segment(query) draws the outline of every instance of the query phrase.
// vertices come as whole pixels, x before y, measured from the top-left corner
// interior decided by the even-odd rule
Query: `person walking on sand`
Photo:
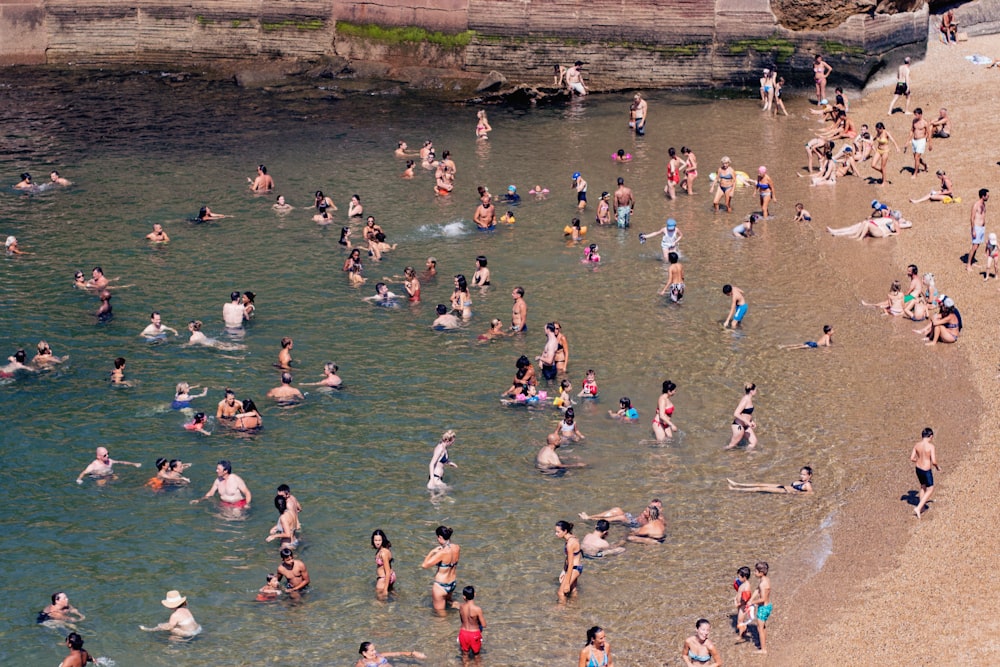
[[[723,294],[731,297],[731,307],[728,315],[724,322],[724,328],[728,328],[731,320],[733,329],[741,327],[741,323],[747,312],[748,306],[743,290],[740,288],[727,284],[722,287]]]
[[[919,501],[914,510],[916,517],[920,519],[924,508],[929,501],[934,489],[934,481],[932,468],[941,471],[936,459],[936,451],[933,442],[934,434],[932,429],[928,427],[923,429],[921,436],[922,438],[914,447],[910,456],[910,461],[914,463],[916,475],[920,486]]]
[[[975,257],[976,252],[981,244],[985,241],[986,233],[986,222],[985,218],[986,204],[989,198],[989,189],[983,188],[978,191],[979,199],[973,204],[970,217],[971,247],[967,257],[967,271],[971,272]]]
[[[914,162],[913,174],[911,178],[915,179],[917,174],[921,171],[929,171],[928,166],[923,158],[924,153],[932,149],[931,143],[930,126],[923,117],[922,108],[916,108],[913,113],[914,117],[911,126],[910,139]]]
[[[905,105],[904,114],[910,115],[909,107],[911,94],[910,83],[910,57],[905,57],[903,63],[899,67],[897,73],[897,81],[893,97],[888,110],[887,115],[891,116],[896,108],[895,105],[900,96],[905,96]]]
[[[757,605],[756,617],[759,641],[759,653],[766,654],[767,622],[772,613],[773,607],[770,601],[771,587],[768,575],[769,568],[768,563],[762,561],[755,564],[755,572],[759,580],[757,589],[753,593],[747,605]]]

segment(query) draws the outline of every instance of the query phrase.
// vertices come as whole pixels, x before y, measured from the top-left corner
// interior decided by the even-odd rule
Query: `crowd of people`
[[[825,97],[831,66],[817,55],[814,68],[818,110],[828,124],[807,143],[807,175],[817,187],[860,172],[865,161],[879,175],[870,182],[889,185],[891,145],[905,152],[882,122],[855,126],[846,97],[838,87],[832,104]],[[547,389],[558,383],[553,402],[563,417],[536,454],[536,467],[548,473],[586,465],[562,461],[557,448],[585,438],[576,421],[568,369],[570,344],[557,320],[544,324],[545,345],[534,361],[520,356],[512,384],[502,397],[512,405],[548,402]],[[578,595],[584,560],[625,554],[627,544],[659,545],[668,537],[662,504],[654,499],[636,518],[617,507],[580,518],[597,524],[581,541],[568,520],[555,521],[554,536],[564,544],[556,597],[562,603]],[[479,660],[486,621],[472,585],[462,588],[463,604],[455,602],[461,547],[452,541],[453,529],[442,524],[434,530],[438,544],[424,559],[420,567],[434,570],[430,604],[438,615],[457,607],[460,621],[458,640],[464,662]],[[933,274],[908,266],[906,290],[895,280],[885,301],[864,304],[926,325],[914,330],[931,344],[957,342],[963,324],[954,300],[938,292]],[[257,594],[264,601],[304,595],[312,583],[307,568],[294,552],[300,545],[300,504],[283,483],[273,499],[279,518],[264,540],[278,542],[280,563]],[[754,180],[736,170],[727,155],[711,178],[714,210],[732,212],[735,187],[754,187],[761,206],[732,231],[738,237],[751,238],[755,222],[772,219],[770,206],[777,201],[774,181],[763,164]],[[756,562],[757,589],[750,591],[750,568],[740,567],[736,579],[735,627],[741,639],[753,623],[760,652],[767,652],[767,623],[772,611],[768,563]],[[364,263],[377,262],[397,248],[370,214],[359,232],[367,246],[352,245],[353,227],[343,226],[339,243],[347,253],[342,269],[351,285],[365,284]],[[472,289],[492,285],[488,257],[477,255],[471,281],[455,273],[449,304],[437,304],[433,330],[457,329],[473,318]],[[430,256],[422,274],[406,265],[401,276],[386,276],[364,300],[379,306],[421,301],[421,282],[437,275],[437,260]],[[659,229],[638,235],[640,242],[659,236],[669,279],[659,294],[681,303],[686,285],[678,248],[683,235],[672,217]],[[925,158],[933,138],[948,138],[953,128],[945,108],[930,122],[915,108],[908,141],[913,154],[912,178],[930,170]],[[232,513],[246,512],[253,494],[228,460],[219,460],[211,488],[194,503],[217,497],[221,506]],[[433,175],[435,196],[448,197],[456,187],[457,168],[448,150],[437,160],[430,140],[415,154],[400,140],[394,153],[399,159],[416,158]],[[889,236],[911,226],[899,210],[875,200],[871,218],[841,229],[827,228],[831,235],[856,238]],[[241,400],[227,387],[214,415],[216,425],[238,431],[260,430],[264,422],[252,398]],[[997,235],[984,233],[988,189],[982,188],[970,216],[971,247],[966,260],[970,272],[979,246],[986,243],[987,264],[984,279],[997,275]],[[601,193],[595,223],[628,228],[636,205],[634,193],[620,176],[613,194]],[[754,398],[757,386],[748,382],[734,412],[727,449],[757,446]],[[694,152],[669,148],[664,195],[674,200],[678,183],[692,197],[699,166]],[[370,535],[376,566],[375,597],[388,600],[397,581],[390,540],[380,528]],[[168,621],[141,630],[164,631],[185,639],[202,631],[179,590],[170,590],[161,604],[172,611]],[[710,636],[710,622],[702,617],[682,646],[681,656],[687,665],[722,665],[722,659]],[[932,468],[939,470],[929,427],[911,455],[921,487],[915,514],[920,518],[933,491]],[[73,286],[99,297],[98,323],[112,319],[111,290],[126,288],[94,266],[89,280],[77,270]],[[457,434],[448,429],[433,450],[428,469],[427,488],[433,496],[447,493],[446,467],[458,467],[448,454]],[[481,340],[527,333],[529,315],[523,286],[513,287],[510,325],[494,317]],[[513,184],[499,197],[479,185],[480,204],[471,215],[477,228],[488,231],[497,226],[496,203],[516,208],[522,199]],[[0,378],[16,378],[19,373],[41,371],[64,361],[42,340],[32,361],[19,349],[0,370]],[[170,408],[191,413],[186,429],[211,436],[209,416],[190,407],[210,390],[179,382]],[[292,382],[292,337],[282,338],[276,364],[281,382],[266,397],[282,403],[306,400]],[[658,441],[667,441],[677,432],[673,399],[678,385],[666,379],[655,408],[651,429]],[[799,479],[787,485],[727,481],[732,491],[800,496],[813,493],[811,466],[802,466]],[[222,320],[228,329],[240,329],[256,315],[255,292],[234,290],[222,308]],[[579,666],[614,666],[610,645],[602,626],[588,629]],[[97,447],[96,456],[75,479],[81,485],[88,476],[102,484],[114,476],[114,465],[139,467],[143,464],[112,459],[106,447]],[[191,464],[160,457],[148,485],[155,489],[191,483],[184,473]],[[38,619],[70,627],[86,618],[70,605],[65,593],[57,592]],[[780,94],[784,80],[768,67],[761,78],[762,110],[788,115]],[[722,327],[741,327],[750,308],[744,290],[728,283],[721,288],[731,305]],[[378,652],[370,642],[363,642],[357,666],[387,665],[390,657],[425,658],[419,651]],[[638,136],[645,136],[650,105],[636,93],[629,108],[629,127]],[[555,69],[556,85],[564,83],[576,95],[587,95],[579,60],[572,67]],[[939,188],[912,202],[960,202],[945,170],[938,169]],[[901,96],[908,115],[911,93],[908,57],[899,68],[889,116]],[[148,340],[181,335],[154,311],[140,336]],[[315,222],[329,225],[338,207],[321,191],[315,191]],[[276,184],[263,163],[248,183],[253,194],[273,194]],[[588,183],[580,172],[573,172],[571,189],[579,215],[588,207]],[[88,662],[81,635],[72,631],[65,640],[71,652],[63,667]],[[343,386],[336,363],[325,362],[321,381],[306,384],[336,390]],[[205,336],[201,319],[187,325],[190,345],[228,345]],[[634,421],[640,416],[628,397],[621,397],[609,417]],[[598,397],[595,371],[588,370],[577,398],[585,400]],[[825,325],[820,339],[784,349],[831,347],[834,327]],[[361,196],[355,193],[348,204],[347,219],[358,222],[366,216]],[[486,141],[493,130],[484,110],[477,112],[476,137]],[[117,357],[111,375],[111,383],[125,386],[125,357]],[[146,237],[151,244],[168,244],[171,239],[159,223]],[[608,540],[612,522],[630,529],[617,544]],[[28,192],[39,190],[26,172],[13,189]],[[204,206],[194,220],[204,222],[226,218]],[[12,235],[5,244],[9,256],[25,254]],[[800,202],[794,220],[805,223],[813,218]],[[580,242],[583,233],[578,217],[567,235]],[[280,195],[272,207],[281,214],[293,209]],[[600,262],[596,244],[588,245],[585,261]],[[414,178],[414,160],[407,160],[403,178]],[[71,185],[53,170],[50,185]],[[406,295],[391,293],[389,284],[400,283]],[[611,159],[625,162],[631,157],[620,150]],[[549,191],[538,186],[530,192],[542,197]]]

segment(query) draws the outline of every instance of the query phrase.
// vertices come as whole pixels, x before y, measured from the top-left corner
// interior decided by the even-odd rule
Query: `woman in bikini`
[[[766,219],[770,218],[769,211],[769,205],[772,201],[776,203],[776,194],[773,187],[773,182],[765,166],[760,166],[758,170],[758,178],[756,186],[760,199],[762,210],[762,217]]]
[[[669,380],[662,382],[662,392],[657,401],[657,405],[656,414],[652,421],[652,427],[658,441],[663,441],[672,437],[676,427],[671,418],[674,411],[674,406],[671,400],[676,391],[676,384]]]
[[[439,615],[443,615],[447,605],[455,606],[451,596],[457,585],[457,573],[456,569],[460,558],[460,546],[449,542],[453,532],[451,528],[446,526],[438,526],[435,532],[438,542],[438,546],[431,550],[423,560],[421,567],[425,569],[436,567],[436,573],[432,582],[432,598],[433,608]]]
[[[826,90],[827,80],[833,69],[828,63],[826,63],[821,55],[816,55],[813,64],[815,86],[817,97],[817,104],[824,104],[826,99]]]
[[[564,566],[559,578],[560,585],[558,591],[559,602],[565,603],[568,597],[575,594],[579,576],[581,575],[583,570],[581,546],[578,539],[572,534],[573,524],[566,521],[557,521],[555,525],[555,536],[565,541],[564,551],[565,555]]]
[[[696,623],[696,633],[685,640],[681,648],[681,656],[685,664],[689,667],[718,667],[722,662],[718,651],[709,636],[711,626],[707,619],[701,618]]]
[[[800,471],[800,478],[796,481],[788,485],[770,484],[739,483],[727,478],[730,490],[742,492],[752,492],[782,494],[787,494],[812,493],[811,477],[813,473],[812,468],[808,466],[803,466]]]
[[[744,388],[746,394],[741,399],[733,413],[732,437],[725,449],[733,449],[746,437],[749,449],[756,446],[757,440],[755,433],[756,424],[752,416],[754,410],[753,399],[757,391],[754,383],[747,383]]]
[[[587,630],[587,641],[580,653],[578,667],[614,667],[614,662],[611,652],[610,645],[607,641],[604,629],[598,626],[594,626]]]
[[[392,567],[393,559],[390,541],[381,529],[375,529],[371,536],[371,546],[375,550],[376,578],[375,588],[377,599],[386,600],[389,592],[393,587],[396,580],[396,574]]]
[[[879,185],[887,182],[886,176],[889,156],[889,142],[891,141],[897,152],[900,152],[900,147],[894,138],[885,127],[882,122],[877,122],[875,128],[877,133],[873,139],[875,147],[876,154],[872,162],[872,168],[880,173]]]
[[[476,135],[477,139],[488,139],[488,133],[493,130],[490,124],[489,124],[485,110],[479,110],[477,113],[477,118]]]
[[[434,449],[429,466],[429,479],[427,484],[427,488],[432,491],[444,489],[446,485],[443,480],[444,466],[449,465],[457,468],[457,464],[449,460],[448,451],[448,447],[454,443],[455,439],[455,431],[449,430],[442,435],[441,439]]]
[[[717,172],[716,178],[711,187],[718,187],[713,202],[713,209],[718,213],[720,206],[720,200],[725,197],[725,206],[728,212],[732,211],[731,204],[735,183],[735,173],[731,165],[731,161],[728,156],[724,156],[721,161],[721,165]]]
[[[558,373],[565,374],[567,371],[569,355],[568,346],[568,340],[563,332],[561,325],[557,320],[553,322],[558,342],[555,357],[555,362]]]
[[[693,195],[693,183],[698,174],[697,169],[697,159],[694,153],[688,147],[682,147],[681,152],[685,160],[683,168],[685,176],[684,187],[688,195]]]

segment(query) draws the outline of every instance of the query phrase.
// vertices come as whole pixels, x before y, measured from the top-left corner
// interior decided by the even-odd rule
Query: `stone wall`
[[[926,5],[913,12],[857,14],[828,30],[792,30],[781,26],[770,4],[789,0],[505,0],[191,0],[112,0],[99,4],[85,0],[0,0],[0,63],[31,63],[103,65],[149,64],[182,66],[259,63],[261,59],[310,61],[335,56],[354,61],[417,59],[411,64],[460,69],[470,73],[500,71],[512,81],[549,82],[553,63],[587,62],[587,75],[595,88],[740,85],[763,64],[774,64],[789,80],[795,72],[808,76],[812,54],[822,52],[836,69],[839,79],[862,82],[894,51],[921,56],[928,36]],[[449,33],[475,31],[467,47],[425,48],[421,44],[371,41],[360,35],[337,35],[336,21],[417,27]],[[822,0],[844,6],[863,0]]]

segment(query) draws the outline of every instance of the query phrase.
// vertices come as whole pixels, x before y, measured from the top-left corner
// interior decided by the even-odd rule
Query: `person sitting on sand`
[[[744,483],[739,483],[727,478],[729,489],[733,491],[781,494],[809,494],[813,492],[811,481],[813,471],[810,466],[805,466],[800,469],[800,479],[788,485],[774,484]]]
[[[949,138],[951,131],[951,122],[946,108],[940,108],[938,118],[931,122],[932,134],[933,138]],[[996,62],[990,67],[997,67]]]
[[[868,303],[862,299],[862,306],[881,308],[887,314],[894,316],[899,316],[903,315],[904,309],[904,295],[901,290],[901,284],[897,279],[892,282],[886,301],[876,303]]]
[[[942,201],[946,199],[951,200],[954,198],[953,187],[951,180],[943,170],[937,170],[936,175],[940,180],[940,190],[931,190],[929,194],[921,198],[908,200],[912,203],[920,203],[926,201]]]

